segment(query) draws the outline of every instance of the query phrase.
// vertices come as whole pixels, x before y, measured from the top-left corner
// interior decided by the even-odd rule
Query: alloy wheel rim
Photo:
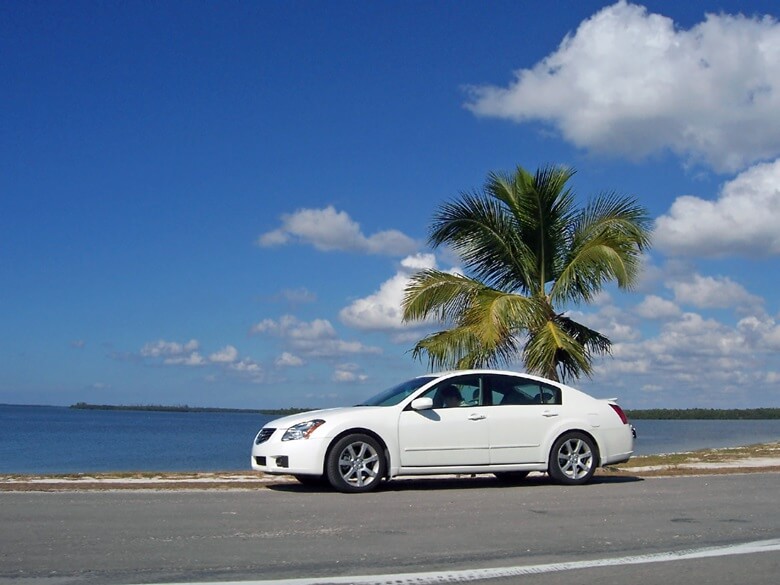
[[[558,464],[560,469],[568,478],[576,480],[586,476],[591,470],[593,463],[593,455],[591,450],[587,443],[580,439],[571,439],[563,443],[558,453]]]
[[[343,480],[349,484],[358,487],[364,487],[372,483],[378,478],[379,464],[379,456],[376,450],[370,445],[363,442],[349,444],[341,453],[339,459],[339,471]]]

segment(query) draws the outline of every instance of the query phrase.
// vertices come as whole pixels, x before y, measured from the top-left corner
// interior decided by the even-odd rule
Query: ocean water
[[[710,448],[734,447],[760,443],[780,441],[780,420],[638,420],[632,422],[637,431],[637,439],[635,443],[635,455],[645,455],[682,452]]]
[[[0,473],[68,473],[114,471],[248,471],[252,440],[256,433],[272,416],[247,413],[194,413],[82,410],[60,407],[0,405]],[[633,422],[638,431],[635,454],[669,453],[714,447],[728,447],[780,440],[780,420],[750,421],[690,421],[641,420]]]
[[[251,443],[256,433],[265,423],[275,417],[249,413],[172,412],[84,410],[61,407],[0,405],[0,473],[66,473],[112,471],[229,471],[249,469]]]

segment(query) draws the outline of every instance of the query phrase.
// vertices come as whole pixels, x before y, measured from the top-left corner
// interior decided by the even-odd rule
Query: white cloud
[[[232,372],[242,378],[257,384],[267,381],[262,366],[249,358],[242,358],[242,359],[226,364],[227,371]]]
[[[713,309],[724,308],[758,309],[762,303],[760,298],[749,293],[744,287],[727,277],[712,277],[695,274],[691,278],[681,281],[674,281],[667,283],[667,287],[673,290],[676,302],[683,305],[687,305],[702,309],[707,308]]]
[[[381,349],[371,346],[367,346],[359,342],[350,342],[339,339],[335,330],[328,320],[318,319],[308,322],[301,321],[291,315],[284,315],[277,321],[267,318],[253,326],[252,333],[257,334],[269,333],[281,337],[295,350],[309,357],[334,357],[351,354],[381,354]]]
[[[193,352],[186,355],[166,357],[162,362],[166,365],[198,366],[203,366],[206,362],[202,356],[197,352]]]
[[[605,335],[613,342],[632,340],[640,338],[640,332],[633,326],[631,317],[626,313],[620,309],[612,305],[607,305],[602,307],[596,312],[585,313],[580,311],[571,311],[567,312],[568,316],[576,321]]]
[[[418,243],[399,231],[395,230],[380,231],[368,237],[363,234],[359,225],[345,211],[337,211],[332,205],[322,209],[303,209],[282,216],[282,227],[259,236],[257,243],[261,246],[270,247],[295,242],[307,243],[322,251],[344,251],[395,256],[400,256],[411,253],[419,247]]]
[[[670,254],[711,257],[732,255],[759,256],[780,254],[780,159],[772,163],[760,164],[744,172],[731,181],[725,184],[717,200],[711,201],[688,195],[677,198],[668,213],[658,218],[655,225],[654,242],[657,248]]]
[[[653,355],[672,359],[676,361],[681,358],[695,356],[714,356],[721,357],[742,353],[745,348],[744,337],[728,326],[713,319],[707,319],[696,313],[684,313],[680,319],[665,324],[659,336],[646,342],[643,346]],[[691,371],[699,369],[698,364],[696,368],[687,366]]]
[[[224,348],[214,353],[209,356],[209,361],[216,363],[231,363],[235,362],[238,358],[238,350],[234,347],[229,345]]]
[[[288,352],[283,352],[275,361],[275,365],[278,367],[298,367],[304,365],[304,361],[299,357]]]
[[[776,402],[780,396],[776,382],[770,374],[778,369],[778,351],[780,347],[780,325],[770,318],[755,316],[745,317],[735,326],[693,313],[684,313],[678,318],[663,323],[659,332],[650,338],[620,342],[613,345],[611,358],[597,360],[596,366],[598,383],[594,384],[600,395],[619,395],[624,391],[642,404],[626,404],[631,407],[672,405],[710,407],[733,406],[735,399],[749,406],[764,406]],[[632,394],[637,387],[651,393],[652,397]]]
[[[744,335],[750,347],[756,350],[774,352],[780,351],[780,325],[770,318],[759,318],[755,316],[750,316],[742,319],[738,324],[738,329],[742,335]]]
[[[641,269],[636,288],[637,291],[649,294],[656,290],[658,283],[662,281],[664,276],[664,272],[653,260],[648,254],[643,254],[641,260]]]
[[[363,330],[390,330],[403,328],[401,302],[408,279],[407,275],[399,273],[381,284],[379,290],[367,297],[355,300],[348,306],[342,309],[339,314],[341,321],[348,326]]]
[[[145,357],[180,357],[191,354],[199,349],[199,342],[193,339],[185,343],[172,342],[161,340],[145,344],[141,349],[140,354]]]
[[[436,268],[436,257],[432,254],[417,253],[419,254],[410,255],[400,261],[400,265],[404,272],[411,274],[423,270]]]
[[[416,254],[403,259],[397,272],[394,276],[380,285],[379,290],[366,297],[355,300],[348,306],[342,309],[339,314],[341,322],[351,327],[362,330],[395,331],[409,329],[410,325],[402,323],[402,310],[401,306],[405,290],[409,282],[411,275],[421,270],[436,267],[436,262],[434,254]]]
[[[254,361],[248,358],[245,358],[230,364],[229,369],[239,372],[253,374],[258,374],[262,373],[262,367]]]
[[[648,295],[635,309],[636,313],[640,316],[647,319],[655,319],[662,320],[671,319],[677,317],[681,314],[681,310],[674,302],[667,300],[655,295]]]
[[[199,342],[193,339],[185,343],[173,342],[162,340],[148,343],[143,346],[140,351],[140,356],[147,359],[156,360],[160,360],[162,364],[167,365],[190,366],[202,366],[207,362],[198,351],[199,347]]]
[[[368,380],[368,376],[359,372],[359,365],[349,363],[347,364],[341,364],[337,366],[333,374],[332,379],[334,382],[343,383],[348,383],[363,382]]]
[[[293,304],[311,303],[317,300],[317,295],[304,287],[300,287],[296,289],[285,289],[280,292],[280,297],[285,300]]]
[[[638,158],[668,148],[679,154],[707,163],[719,171],[736,171],[758,161],[780,155],[780,87],[780,26],[774,18],[709,14],[689,31],[676,26],[670,18],[648,12],[644,7],[621,2],[605,8],[580,24],[574,33],[564,38],[557,50],[530,69],[516,70],[514,81],[507,87],[485,86],[470,88],[471,100],[466,106],[477,115],[505,118],[518,122],[537,119],[556,125],[564,138],[582,148]]]
[[[252,359],[245,357],[240,359],[238,350],[230,344],[208,355],[208,358],[204,358],[199,351],[200,343],[194,339],[184,343],[161,340],[145,344],[139,352],[140,357],[149,363],[169,366],[209,367],[241,377],[257,383],[264,381],[264,375],[262,367]],[[212,382],[215,378],[212,372],[204,377]]]
[[[300,341],[313,341],[332,338],[336,336],[336,331],[328,320],[322,319],[315,319],[309,322],[300,321],[295,317],[291,315],[284,315],[277,321],[267,319],[257,324],[253,328],[253,332],[258,333],[271,332],[290,339]]]

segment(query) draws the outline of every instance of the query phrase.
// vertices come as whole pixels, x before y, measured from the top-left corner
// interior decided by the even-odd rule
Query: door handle
[[[548,411],[544,411],[542,414],[542,416],[549,418],[559,416],[559,413],[555,412]]]
[[[481,414],[471,414],[468,418],[468,420],[475,421],[482,420],[486,418],[486,416]]]

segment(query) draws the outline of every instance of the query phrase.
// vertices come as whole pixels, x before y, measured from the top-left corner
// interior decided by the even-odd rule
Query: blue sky
[[[426,246],[428,225],[438,206],[464,192],[480,188],[489,172],[562,164],[578,169],[571,185],[582,199],[609,190],[638,197],[655,219],[654,249],[647,256],[641,286],[629,294],[609,288],[596,303],[566,309],[613,339],[613,356],[598,363],[594,378],[575,384],[599,397],[618,396],[625,407],[780,407],[780,307],[777,294],[780,236],[780,25],[775,2],[400,2],[3,3],[0,16],[0,403],[67,405],[79,401],[121,404],[178,404],[248,408],[347,405],[425,369],[408,351],[430,329],[400,324],[398,309],[405,281],[419,267],[458,268],[456,256]]]

